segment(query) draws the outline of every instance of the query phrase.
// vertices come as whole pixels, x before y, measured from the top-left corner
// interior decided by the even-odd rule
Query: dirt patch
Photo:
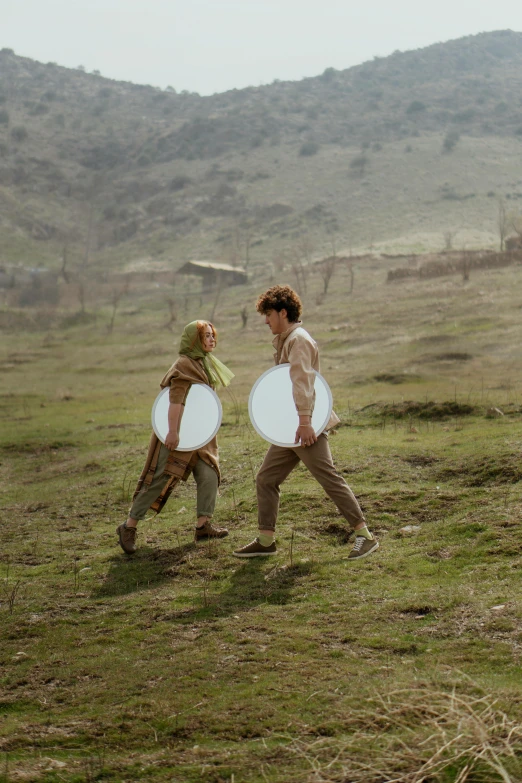
[[[121,423],[119,424],[110,424],[98,425],[94,428],[95,430],[116,429],[120,429],[141,428],[145,426],[145,425],[137,423]]]
[[[425,336],[418,338],[417,342],[423,343],[434,344],[445,342],[447,342],[454,338],[449,335],[441,334],[439,335],[431,335]]]
[[[420,376],[414,374],[400,373],[390,374],[392,373],[381,373],[373,377],[374,381],[382,383],[387,383],[397,385],[411,381],[419,380]]]
[[[522,460],[520,454],[505,454],[501,455],[490,456],[467,460],[456,463],[441,470],[437,474],[439,479],[458,479],[469,486],[476,487],[491,484],[503,484],[516,483],[522,480]]]
[[[431,401],[425,402],[406,401],[399,403],[385,404],[380,406],[379,414],[383,417],[389,416],[398,419],[412,417],[425,420],[442,420],[453,417],[458,417],[470,415],[477,413],[477,408],[471,405],[459,403],[455,401],[445,401],[440,403]]]
[[[348,527],[346,522],[329,521],[318,527],[320,533],[334,537],[341,543],[347,543],[351,535],[351,531]]]
[[[413,454],[402,458],[404,462],[416,467],[424,467],[432,465],[436,463],[440,462],[440,458],[434,457],[433,455],[423,454]]]
[[[438,361],[467,361],[472,359],[473,357],[471,354],[463,352],[448,352],[435,355],[433,358]]]
[[[29,442],[13,443],[7,443],[0,447],[1,451],[12,454],[33,454],[55,452],[72,448],[74,444],[64,441],[44,441],[40,442],[34,441]]]
[[[433,607],[426,605],[416,606],[418,605],[412,605],[412,606],[405,608],[400,611],[400,614],[405,615],[412,615],[416,617],[425,616],[435,613],[437,610]]]

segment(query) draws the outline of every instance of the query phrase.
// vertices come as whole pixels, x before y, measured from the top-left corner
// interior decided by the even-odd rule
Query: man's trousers
[[[259,529],[264,530],[275,530],[280,501],[280,486],[300,460],[320,484],[352,528],[364,521],[364,516],[353,493],[343,478],[337,472],[333,463],[327,435],[322,433],[316,443],[309,447],[288,448],[271,445],[256,478]]]

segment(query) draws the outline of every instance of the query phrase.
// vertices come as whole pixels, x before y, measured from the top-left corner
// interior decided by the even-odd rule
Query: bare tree
[[[504,202],[503,199],[499,199],[498,205],[497,222],[497,226],[499,234],[500,242],[500,252],[503,252],[505,248],[505,239],[507,234],[508,220]]]
[[[283,266],[288,264],[293,274],[297,292],[301,295],[307,294],[307,284],[308,278],[311,268],[310,264],[306,262],[306,255],[303,255],[303,246],[298,243],[296,245],[285,250],[281,257],[283,262]]]
[[[62,266],[60,272],[60,274],[66,284],[69,284],[70,280],[69,274],[66,269],[68,261],[68,248],[65,244],[62,251]]]
[[[349,273],[350,279],[350,285],[349,294],[353,294],[354,284],[354,265],[352,262],[348,261],[346,265]]]
[[[78,288],[77,293],[78,299],[80,306],[80,311],[82,314],[85,313],[85,302],[86,296],[84,280],[82,276],[79,276],[78,283]]]
[[[448,252],[452,250],[453,245],[453,241],[455,237],[458,232],[454,231],[447,230],[449,231],[444,232],[444,250]]]
[[[94,219],[94,204],[92,200],[89,207],[89,212],[85,245],[84,251],[84,255],[82,263],[82,268],[86,268],[89,262],[90,254],[91,250],[93,229]]]
[[[218,272],[216,280],[215,297],[212,310],[210,317],[210,321],[213,321],[223,287],[223,280],[222,275]]]
[[[114,326],[116,314],[119,307],[120,302],[123,296],[127,293],[128,285],[126,285],[120,289],[113,289],[111,297],[112,310],[111,319],[108,328],[108,334],[112,334]]]
[[[333,257],[337,257],[337,240],[335,235],[331,227],[329,227],[328,234],[328,241],[329,255]]]
[[[313,254],[315,250],[315,245],[313,241],[309,235],[305,234],[297,241],[296,247],[298,251],[307,264],[310,264],[312,261]],[[333,255],[335,255],[335,251],[333,251]]]
[[[247,327],[247,326],[249,314],[246,304],[242,309],[240,313],[241,317],[243,330]]]
[[[237,266],[241,265],[248,270],[251,260],[251,249],[255,236],[255,230],[253,224],[248,220],[243,217],[242,221],[239,216],[236,220],[233,231],[230,237],[230,244],[227,253],[232,266]]]
[[[302,295],[307,293],[307,283],[308,271],[299,257],[295,257],[291,262],[291,267],[295,280],[296,289],[298,293]]]
[[[460,262],[460,269],[462,273],[463,282],[468,282],[469,280],[472,263],[472,254],[468,251],[463,251]]]
[[[244,268],[248,270],[250,263],[250,253],[251,247],[253,240],[253,231],[250,225],[245,228],[244,235]]]
[[[518,239],[517,243],[520,248],[522,240],[522,215],[512,214],[510,217],[510,225],[517,235]]]
[[[334,273],[339,260],[337,256],[333,255],[322,260],[317,266],[320,275],[323,281],[323,294],[326,295],[328,291],[329,284]]]
[[[166,328],[172,331],[172,326],[177,320],[177,305],[176,300],[172,298],[168,298],[167,303],[169,314],[169,320],[164,324],[164,328]]]

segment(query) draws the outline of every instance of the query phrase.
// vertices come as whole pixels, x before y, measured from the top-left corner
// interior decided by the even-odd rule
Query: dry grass
[[[347,721],[346,734],[341,738],[321,738],[310,742],[295,738],[288,747],[289,751],[307,761],[311,770],[306,779],[310,783],[416,783],[451,781],[455,783],[503,781],[513,783],[521,779],[522,725],[509,719],[491,695],[464,694],[453,689],[449,692],[425,687],[392,690],[385,695],[366,700],[360,708],[352,709]]]

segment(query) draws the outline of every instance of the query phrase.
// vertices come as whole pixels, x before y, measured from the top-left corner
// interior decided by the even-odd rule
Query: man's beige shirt
[[[276,336],[273,342],[275,364],[290,363],[290,377],[292,382],[293,396],[297,411],[299,415],[312,415],[315,402],[315,371],[320,372],[318,345],[303,327],[301,321],[293,324],[284,332]],[[340,423],[340,420],[332,410],[332,414],[325,429],[328,430]]]

